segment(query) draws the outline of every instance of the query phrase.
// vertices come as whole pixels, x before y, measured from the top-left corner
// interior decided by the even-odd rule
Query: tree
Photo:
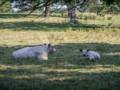
[[[76,13],[76,1],[73,1],[71,0],[71,2],[69,1],[70,2],[66,1],[65,4],[67,5],[68,11],[68,15],[70,18],[70,24],[73,26],[75,26],[77,22]]]
[[[106,3],[108,5],[115,3],[119,3],[120,5],[120,0],[13,0],[16,1],[20,1],[21,3],[20,4],[20,8],[21,6],[22,10],[26,10],[27,9],[23,7],[25,6],[29,6],[28,1],[31,1],[32,7],[31,5],[30,11],[28,15],[30,14],[37,9],[43,8],[44,6],[44,12],[43,13],[45,14],[43,14],[45,17],[49,15],[49,9],[50,5],[52,5],[54,3],[60,3],[61,2],[67,5],[68,11],[68,15],[70,19],[70,22],[72,26],[75,26],[77,22],[76,13],[76,9],[78,6],[81,7],[85,7],[87,4],[94,3],[98,4],[99,3],[102,1]],[[11,1],[9,0],[3,0],[0,2],[1,4],[0,5],[2,5],[8,1]]]

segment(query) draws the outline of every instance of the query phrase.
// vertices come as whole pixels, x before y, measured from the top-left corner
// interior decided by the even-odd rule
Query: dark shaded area
[[[15,14],[14,13],[10,14],[9,13],[7,14],[6,14],[2,13],[4,14],[0,13],[0,18],[5,18],[3,19],[10,18],[17,18],[15,19],[20,18],[26,17],[24,16],[28,14],[23,14],[19,13]],[[41,15],[39,15],[32,14],[29,16],[27,17],[34,17],[32,16],[37,17]]]
[[[1,90],[81,90],[79,89],[86,90],[118,90],[120,89],[119,82],[120,80],[119,75],[120,73],[118,72],[119,73],[111,72],[105,72],[107,73],[102,73],[98,74],[94,73],[90,75],[88,74],[79,73],[78,77],[79,75],[83,75],[86,77],[82,78],[77,78],[61,80],[56,80],[52,81],[45,79],[36,78],[26,79],[20,79],[4,78],[0,78],[0,86]],[[90,77],[92,78],[87,78],[86,76]]]
[[[5,29],[20,30],[24,30],[28,31],[31,30],[29,31],[33,30],[44,31],[53,30],[57,30],[58,32],[58,30],[62,31],[68,29],[69,25],[67,24],[61,23],[63,24],[57,23],[45,23],[30,21],[32,22],[14,22],[0,23],[0,29]]]
[[[32,31],[30,30],[44,31],[48,31],[52,30],[59,31],[57,30],[62,31],[64,31],[69,30],[67,29],[71,27],[69,23],[51,23],[37,22],[32,21],[30,22],[24,21],[26,22],[4,22],[2,23],[1,21],[0,25],[0,29],[4,29],[17,30],[23,30],[30,31],[28,30]],[[72,28],[75,30],[80,30],[81,29],[85,30],[89,29],[87,30],[91,29],[95,30],[93,29],[102,29],[100,30],[105,29],[112,28],[116,28],[120,29],[120,26],[110,26],[110,27],[105,25],[101,25],[89,24],[84,24],[80,23],[75,27]]]

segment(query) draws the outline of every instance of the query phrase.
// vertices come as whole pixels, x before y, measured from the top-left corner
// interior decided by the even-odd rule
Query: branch
[[[37,9],[40,8],[51,5],[52,4],[56,2],[53,0],[51,1],[53,2],[49,2],[52,0],[47,0],[47,2],[45,2],[37,3],[37,4],[33,6],[32,10],[26,15],[24,16],[28,16],[29,15]],[[40,6],[38,5],[43,4]]]
[[[1,1],[0,6],[4,5],[7,1],[10,1],[8,0],[3,0],[5,1]]]

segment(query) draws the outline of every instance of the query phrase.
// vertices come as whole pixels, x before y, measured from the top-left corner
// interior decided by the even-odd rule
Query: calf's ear
[[[51,47],[51,44],[48,44],[48,47]]]
[[[90,51],[90,49],[87,49],[87,51]]]
[[[82,49],[79,49],[80,52],[82,52]]]

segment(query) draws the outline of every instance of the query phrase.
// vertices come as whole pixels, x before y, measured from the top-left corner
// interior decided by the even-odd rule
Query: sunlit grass
[[[70,30],[66,31],[50,31],[46,32],[42,31],[28,31],[24,30],[20,31],[14,31],[6,29],[4,30],[0,30],[0,44],[3,45],[30,45],[34,44],[49,43],[57,44],[62,43],[102,43],[119,44],[120,42],[120,34],[119,29],[115,29],[111,30],[112,29],[105,30],[99,29],[95,30],[83,31],[85,30],[79,31],[79,30],[74,31]]]

